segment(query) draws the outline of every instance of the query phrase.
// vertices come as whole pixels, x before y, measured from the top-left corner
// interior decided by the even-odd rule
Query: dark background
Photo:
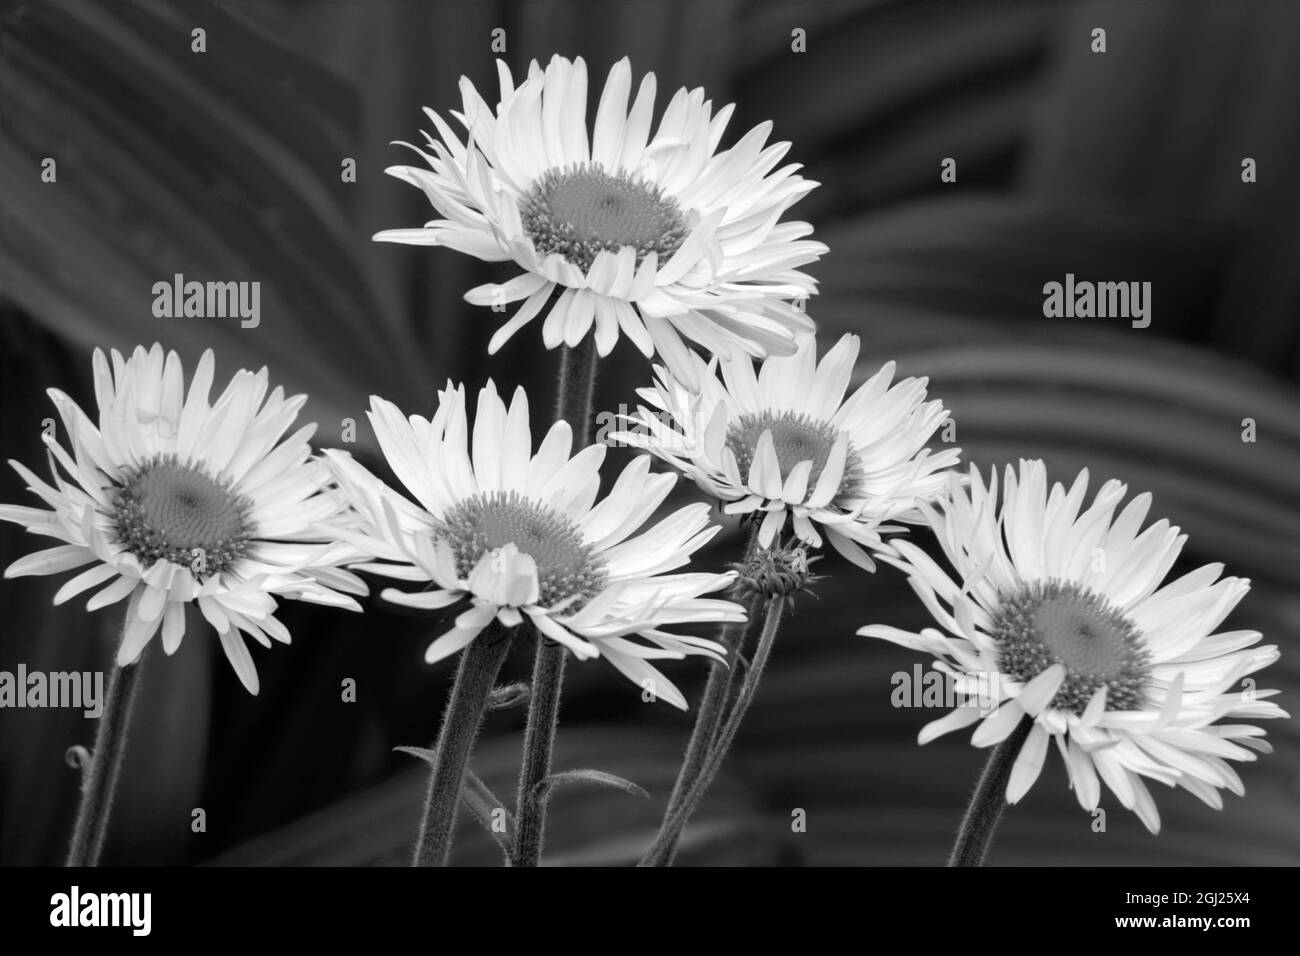
[[[704,85],[716,104],[738,103],[726,143],[766,118],[821,187],[794,209],[832,250],[812,268],[823,294],[810,305],[824,348],[845,330],[863,336],[862,375],[895,357],[953,409],[966,457],[984,466],[1042,455],[1059,481],[1083,467],[1156,494],[1156,508],[1191,534],[1183,566],[1221,559],[1256,586],[1226,626],[1260,628],[1285,654],[1262,678],[1294,710],[1300,567],[1300,270],[1300,129],[1296,121],[1300,5],[1287,2],[790,3],[772,0],[548,2],[361,2],[157,3],[0,0],[0,451],[42,471],[41,420],[54,414],[43,390],[52,385],[91,405],[90,350],[162,341],[192,364],[205,346],[216,349],[219,377],[265,364],[290,391],[308,391],[321,445],[338,444],[341,419],[359,420],[357,454],[373,454],[363,412],[372,391],[426,414],[445,378],[528,385],[536,406],[547,406],[556,364],[530,326],[488,364],[484,347],[501,316],[462,303],[464,290],[509,272],[451,252],[370,242],[373,232],[434,218],[419,192],[381,173],[411,157],[389,141],[418,139],[423,107],[458,108],[461,73],[496,101],[490,31],[504,27],[513,70],[556,52],[587,57],[595,88],[618,57],[658,74],[661,108],[676,87]],[[106,863],[367,863],[405,861],[422,792],[422,768],[390,748],[432,739],[452,666],[421,663],[431,624],[375,607],[363,617],[288,602],[283,615],[295,644],[256,655],[263,693],[244,694],[207,629],[192,628],[176,657],[149,660]],[[755,710],[683,850],[682,863],[940,864],[982,757],[959,733],[920,749],[914,735],[936,713],[890,708],[890,675],[921,658],[853,635],[863,623],[922,624],[922,608],[892,570],[869,578],[828,558],[829,579],[783,631]],[[1300,741],[1290,720],[1269,722],[1277,753],[1243,769],[1248,794],[1217,814],[1185,793],[1155,793],[1166,827],[1154,838],[1110,798],[1107,833],[1093,834],[1055,755],[1029,797],[1008,815],[992,863],[1295,864],[1300,861]],[[609,769],[649,787],[656,800],[571,788],[554,799],[551,860],[628,863],[650,836],[691,722],[687,715],[641,704],[635,689],[599,662],[569,667],[557,766]],[[0,863],[59,862],[77,796],[64,748],[90,740],[93,724],[70,711],[0,711]],[[0,581],[0,670],[107,668],[116,620],[49,602],[62,577]],[[1043,318],[1041,286],[1070,272],[1082,279],[1153,282],[1153,324]],[[152,284],[179,271],[188,278],[262,281],[262,322],[152,318]],[[491,716],[474,767],[499,792],[511,792],[522,713]],[[615,410],[649,374],[637,352],[622,342],[599,381],[598,408]],[[488,837],[467,822],[456,862],[495,863]],[[40,545],[8,523],[0,528],[0,566]],[[6,468],[0,501],[30,497]],[[730,534],[704,559],[718,566],[738,545]],[[942,158],[958,160],[958,183],[940,183]],[[670,671],[689,686],[704,670],[690,662]],[[190,53],[190,29],[207,30],[207,53]],[[358,182],[340,182],[341,158],[357,159]],[[39,181],[42,158],[57,159],[57,183]],[[1107,29],[1107,53],[1090,52],[1092,28]],[[1245,156],[1258,161],[1258,183],[1240,181]],[[341,702],[341,680],[358,681],[357,703]],[[807,30],[807,53],[791,52],[793,28]],[[1258,442],[1240,441],[1244,417],[1257,421]],[[190,832],[194,807],[206,810],[207,832]],[[807,833],[790,832],[794,809],[806,810]]]

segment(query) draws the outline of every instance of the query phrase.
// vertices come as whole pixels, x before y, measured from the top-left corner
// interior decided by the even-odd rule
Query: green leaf
[[[514,839],[515,825],[513,816],[480,778],[471,770],[467,769],[462,792],[462,799],[465,805],[488,832],[501,848],[504,854],[508,854]],[[497,830],[497,819],[503,819],[505,826],[504,831]]]
[[[522,681],[494,688],[489,695],[487,706],[489,711],[499,711],[511,709],[525,704],[529,701],[531,692],[530,685]]]
[[[588,783],[617,788],[627,793],[649,799],[651,795],[644,788],[633,782],[611,773],[592,769],[580,769],[553,774],[538,783],[537,790],[539,797],[547,799],[551,790],[561,785],[577,783]]]
[[[428,763],[432,766],[436,764],[436,751],[432,749],[426,748],[406,746],[393,747],[394,750],[420,759]]]
[[[473,771],[467,769],[462,786],[461,798],[464,805],[497,843],[504,853],[508,854],[512,843],[515,826],[513,817],[503,803]],[[392,748],[433,765],[436,761],[436,751],[428,748],[404,746]],[[504,832],[495,827],[500,814],[506,826]]]

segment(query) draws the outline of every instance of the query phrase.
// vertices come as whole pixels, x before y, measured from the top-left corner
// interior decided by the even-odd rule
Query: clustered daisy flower
[[[337,533],[372,560],[354,563],[354,569],[426,586],[423,591],[382,590],[384,600],[414,608],[437,609],[466,601],[451,630],[430,644],[425,660],[435,662],[466,647],[494,620],[509,628],[527,622],[583,660],[602,656],[634,683],[651,685],[656,695],[685,710],[686,702],[676,687],[649,662],[698,655],[721,659],[723,648],[714,641],[673,632],[680,625],[744,620],[743,608],[732,602],[703,596],[729,586],[735,574],[673,573],[719,530],[709,524],[707,503],[689,504],[647,528],[642,527],[668,496],[676,476],[650,473],[648,455],[629,463],[604,498],[597,502],[605,445],[592,445],[571,456],[572,432],[567,422],[554,423],[533,453],[527,397],[517,389],[508,409],[491,383],[480,392],[471,437],[464,388],[447,385],[433,419],[406,417],[390,402],[372,397],[370,419],[389,465],[418,504],[393,491],[346,453],[334,450],[324,453],[353,512]]]
[[[212,351],[204,352],[186,392],[180,357],[156,344],[148,351],[139,346],[129,358],[96,350],[93,363],[98,420],[93,422],[63,391],[48,390],[60,415],[68,447],[47,435],[52,481],[47,483],[19,462],[10,462],[46,507],[0,506],[0,517],[63,543],[20,558],[6,569],[6,578],[83,569],[56,592],[55,605],[98,587],[86,606],[91,611],[127,600],[123,633],[116,657],[119,666],[133,663],[158,631],[167,655],[178,649],[186,629],[185,606],[193,603],[217,633],[226,655],[246,689],[257,694],[259,680],[244,635],[265,646],[291,640],[287,628],[275,617],[278,596],[359,610],[356,600],[340,592],[367,593],[361,579],[334,566],[347,554],[320,525],[339,509],[326,490],[330,473],[312,456],[309,441],[316,425],[304,425],[287,437],[306,396],[286,397],[279,386],[268,393],[268,371],[239,371],[214,403],[208,400],[215,370]]]
[[[817,184],[798,176],[799,164],[779,165],[790,143],[766,144],[772,123],[759,124],[728,149],[718,149],[733,107],[714,111],[702,88],[677,91],[651,134],[657,80],[652,72],[643,78],[629,110],[632,71],[626,58],[613,65],[600,95],[593,128],[587,129],[587,64],[557,56],[543,69],[534,61],[517,87],[507,65],[499,61],[500,102],[491,109],[468,79],[461,78],[462,111],[451,113],[464,128],[463,140],[437,112],[425,110],[438,135],[426,134],[425,148],[409,145],[429,167],[395,166],[387,172],[422,189],[440,217],[421,227],[378,232],[376,240],[449,247],[488,261],[514,262],[523,272],[506,282],[479,286],[466,294],[468,302],[500,308],[522,299],[522,304],[492,338],[488,351],[495,353],[514,333],[547,309],[542,332],[546,348],[578,344],[592,328],[600,355],[608,354],[622,332],[648,357],[657,350],[670,365],[690,371],[683,336],[713,353],[736,346],[756,356],[792,353],[797,335],[814,328],[795,302],[815,293],[815,281],[799,268],[820,258],[827,247],[807,238],[813,228],[805,222],[781,222],[784,212]]]
[[[1242,781],[1228,761],[1249,761],[1272,750],[1255,720],[1287,716],[1270,698],[1276,691],[1257,691],[1243,680],[1278,659],[1276,646],[1259,646],[1260,632],[1216,630],[1250,588],[1247,579],[1222,577],[1223,565],[1211,563],[1164,584],[1186,538],[1164,519],[1142,530],[1152,498],[1141,493],[1116,515],[1127,486],[1108,480],[1083,510],[1089,474],[1082,472],[1070,487],[1048,483],[1043,462],[1022,460],[1018,471],[1008,466],[999,503],[996,472],[987,485],[972,467],[968,489],[955,479],[938,510],[925,506],[951,571],[944,570],[908,540],[892,541],[899,557],[883,556],[902,569],[940,627],[914,633],[876,624],[859,631],[934,655],[937,668],[953,676],[955,690],[975,697],[992,689],[995,707],[960,706],[921,730],[921,743],[976,723],[971,743],[983,748],[1003,741],[1026,719],[1033,725],[1011,771],[1005,799],[1017,803],[1037,780],[1051,741],[1059,752],[1080,805],[1089,812],[1099,805],[1102,782],[1155,833],[1161,822],[1146,779],[1185,789],[1216,809],[1222,807],[1221,788],[1243,794]]]
[[[875,565],[866,549],[882,548],[882,533],[901,529],[887,522],[920,522],[919,502],[938,498],[947,486],[947,471],[959,461],[960,450],[952,447],[933,453],[925,446],[949,416],[939,400],[926,402],[927,379],[907,378],[892,385],[895,363],[887,363],[845,400],[860,348],[857,336],[845,335],[817,364],[815,339],[807,338],[793,356],[767,358],[757,375],[747,355],[733,355],[707,367],[695,356],[700,388],[695,392],[669,369],[657,366],[655,387],[637,390],[645,404],[612,439],[649,450],[686,474],[707,494],[726,503],[726,513],[762,516],[758,543],[768,548],[790,518],[798,539],[817,548],[826,540],[848,559],[870,571]]]
[[[500,630],[527,627],[539,638],[513,837],[502,841],[513,866],[540,862],[564,654],[606,660],[629,680],[684,711],[687,700],[654,662],[700,657],[738,669],[712,668],[669,810],[642,863],[670,866],[684,826],[719,769],[753,698],[790,597],[817,578],[805,549],[828,545],[868,572],[878,558],[902,570],[937,625],[914,632],[874,623],[858,632],[927,653],[966,703],[922,728],[920,743],[969,726],[974,747],[997,747],[954,848],[955,863],[981,862],[999,814],[978,813],[991,796],[1016,804],[1034,785],[1054,743],[1081,807],[1095,811],[1104,785],[1154,833],[1161,821],[1147,781],[1184,788],[1217,810],[1223,789],[1245,792],[1233,764],[1272,750],[1258,721],[1288,715],[1249,679],[1280,656],[1255,630],[1218,631],[1250,586],[1210,563],[1166,583],[1186,538],[1165,519],[1143,528],[1152,499],[1107,480],[1085,508],[1089,473],[1049,486],[1043,462],[1023,460],[1003,477],[956,474],[961,449],[928,447],[950,415],[922,377],[898,380],[888,361],[853,389],[860,339],[846,334],[821,358],[804,304],[818,286],[802,269],[828,251],[807,223],[783,218],[812,188],[766,121],[720,149],[734,107],[715,109],[702,88],[677,90],[656,122],[654,73],[634,82],[627,58],[612,65],[589,126],[587,64],[555,55],[544,68],[533,60],[521,82],[498,60],[499,99],[492,107],[464,76],[456,128],[433,109],[423,145],[404,143],[426,163],[386,171],[421,190],[439,216],[421,227],[382,230],[375,240],[450,248],[488,262],[514,263],[506,281],[470,288],[464,299],[510,315],[491,337],[490,354],[539,316],[543,346],[608,355],[622,335],[661,365],[610,441],[644,449],[600,495],[606,443],[573,450],[574,427],[587,434],[594,358],[565,352],[559,407],[576,421],[551,424],[536,449],[523,388],[506,405],[489,379],[470,419],[465,386],[447,382],[431,420],[372,396],[369,418],[399,492],[340,449],[312,456],[313,424],[291,430],[306,399],[269,388],[267,371],[239,371],[213,401],[214,355],[205,351],[186,389],[180,357],[157,346],[93,356],[97,420],[53,388],[65,442],[47,434],[50,481],[10,461],[44,507],[0,505],[0,518],[59,542],[11,563],[5,577],[78,572],[55,593],[56,606],[89,591],[88,611],[126,602],[117,666],[134,665],[156,633],[169,656],[181,645],[190,604],[209,623],[243,686],[256,695],[258,676],[247,642],[290,642],[276,603],[286,597],[355,610],[368,573],[406,585],[381,589],[383,601],[452,619],[424,653],[430,664],[467,649],[438,738],[415,862],[446,862],[473,746],[506,645]],[[130,707],[129,686],[100,725],[70,851],[70,866],[98,861]],[[758,527],[739,574],[684,571],[719,528],[709,522],[712,503]],[[657,518],[678,476],[650,471],[657,456],[711,497]],[[945,568],[901,532],[928,523],[949,566]],[[681,630],[746,622],[722,644]],[[715,595],[730,587],[765,617]],[[472,664],[495,646],[491,667]]]

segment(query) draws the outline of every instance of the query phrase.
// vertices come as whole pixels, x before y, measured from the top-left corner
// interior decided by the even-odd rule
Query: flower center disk
[[[533,185],[520,203],[521,223],[542,259],[556,253],[586,273],[601,250],[617,251],[628,245],[636,250],[637,264],[653,250],[661,266],[681,245],[687,234],[686,222],[677,203],[653,184],[622,173],[609,174],[598,164],[586,163],[548,170]]]
[[[1135,710],[1142,705],[1150,675],[1150,654],[1136,629],[1124,615],[1100,595],[1070,582],[1034,582],[1003,603],[995,615],[992,635],[998,644],[999,669],[1018,681],[1026,682],[1058,662],[1066,667],[1066,678],[1049,706],[1081,715],[1099,687],[1107,687],[1106,710]]]
[[[531,557],[537,566],[540,606],[549,607],[570,598],[576,598],[570,609],[576,609],[603,589],[607,581],[604,563],[584,541],[577,525],[566,517],[515,492],[494,492],[476,495],[459,503],[445,513],[436,534],[447,541],[453,552],[458,576],[466,579],[484,555],[509,544]]]
[[[783,478],[788,477],[793,468],[803,461],[812,461],[807,486],[809,495],[815,487],[825,467],[839,434],[827,423],[815,420],[804,414],[786,411],[742,415],[730,424],[725,441],[736,457],[742,481],[747,479],[758,441],[765,431],[770,431]],[[857,454],[850,448],[846,457],[843,476],[834,499],[853,497],[858,492],[862,479],[862,466]]]
[[[249,515],[251,501],[197,467],[180,463],[174,456],[160,456],[126,473],[113,499],[112,521],[115,538],[147,568],[161,559],[188,567],[202,576],[225,572],[246,554],[252,531]]]

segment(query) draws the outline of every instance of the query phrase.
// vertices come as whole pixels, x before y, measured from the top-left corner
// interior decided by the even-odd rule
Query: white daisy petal
[[[1016,697],[1016,701],[1030,716],[1037,717],[1057,693],[1066,676],[1066,667],[1062,664],[1054,664],[1041,672],[1028,682]]]
[[[531,293],[511,318],[493,334],[488,347],[489,355],[495,354],[508,340],[511,336],[538,315],[553,292],[554,283],[547,282]]]
[[[115,604],[134,592],[141,582],[132,577],[124,576],[118,578],[96,594],[87,602],[86,607],[88,611],[93,611]]]
[[[462,591],[438,589],[430,591],[410,592],[403,592],[393,588],[387,588],[379,593],[382,600],[408,607],[423,610],[436,610],[455,603],[465,597]]]
[[[786,517],[786,509],[782,507],[774,507],[765,514],[759,529],[758,543],[761,548],[770,549],[784,525]]]
[[[917,635],[876,624],[859,632],[929,653],[960,685],[983,681],[999,688],[1007,700],[975,729],[971,743],[983,748],[1004,740],[1027,712],[1036,721],[1009,775],[1007,800],[1017,803],[1039,778],[1049,737],[1055,740],[1080,806],[1089,812],[1098,806],[1102,783],[1155,834],[1161,819],[1144,777],[1187,790],[1215,809],[1222,807],[1221,789],[1244,793],[1241,777],[1227,761],[1249,761],[1270,750],[1261,726],[1217,722],[1220,718],[1285,716],[1266,699],[1274,691],[1254,690],[1248,703],[1239,696],[1240,681],[1277,660],[1277,648],[1257,645],[1262,636],[1256,631],[1214,632],[1250,588],[1245,580],[1219,577],[1224,567],[1212,563],[1162,586],[1184,539],[1166,520],[1142,530],[1152,499],[1143,493],[1116,515],[1127,488],[1107,481],[1085,509],[1086,472],[1069,485],[1049,485],[1042,462],[1025,461],[1007,468],[999,502],[996,471],[988,482],[973,468],[968,483],[952,478],[937,502],[919,505],[953,569],[949,572],[908,541],[895,539],[885,560],[904,571],[926,607],[951,637],[931,628]],[[971,721],[950,715],[923,730],[924,739]]]
[[[613,666],[644,691],[649,691],[655,700],[662,700],[681,710],[688,710],[688,705],[686,699],[679,689],[663,673],[643,659],[629,655],[608,651],[603,655]]]
[[[426,661],[435,662],[466,647],[492,622],[511,629],[530,621],[540,633],[583,659],[606,657],[623,673],[655,680],[662,700],[684,707],[680,693],[632,650],[648,656],[719,658],[722,649],[715,642],[673,635],[668,629],[682,624],[743,621],[744,609],[732,602],[702,596],[731,587],[735,574],[677,573],[718,529],[709,524],[707,504],[688,505],[648,527],[644,527],[672,490],[673,475],[651,474],[648,455],[629,463],[602,501],[596,502],[606,446],[593,445],[573,453],[572,429],[562,420],[551,427],[536,454],[532,454],[527,397],[517,389],[508,411],[490,383],[480,394],[473,428],[466,419],[464,389],[448,385],[431,423],[386,408],[376,422],[390,433],[382,448],[406,487],[438,502],[438,514],[425,511],[337,452],[325,452],[347,510],[330,525],[347,545],[351,568],[435,587],[417,591],[382,590],[382,600],[422,610],[436,610],[467,600],[472,604],[426,651]],[[628,644],[631,634],[645,644]]]
[[[109,564],[97,564],[66,582],[57,592],[53,600],[53,605],[59,605],[81,593],[106,581],[117,574],[116,568]]]
[[[919,733],[917,742],[923,745],[947,733],[961,729],[980,719],[980,711],[974,707],[958,707],[951,711],[943,717],[926,724]]]
[[[762,432],[753,451],[753,458],[748,478],[748,485],[751,490],[769,500],[780,500],[782,485],[781,463],[776,453],[771,431]]]
[[[467,79],[461,79],[463,139],[434,111],[425,111],[434,126],[423,147],[411,147],[429,167],[393,166],[386,172],[422,190],[438,215],[422,228],[386,229],[375,240],[446,247],[489,261],[513,260],[525,272],[503,284],[480,285],[466,295],[471,303],[495,307],[527,297],[524,305],[491,337],[491,353],[545,308],[554,284],[589,295],[556,297],[541,326],[546,348],[577,344],[594,323],[602,356],[612,349],[621,331],[649,356],[656,348],[671,365],[684,354],[683,333],[709,352],[722,353],[737,345],[758,356],[791,352],[796,335],[811,330],[810,320],[789,302],[815,294],[816,282],[799,268],[816,261],[826,247],[806,238],[811,229],[806,223],[781,223],[782,215],[817,184],[799,177],[795,163],[776,169],[789,144],[765,147],[772,123],[762,123],[726,150],[718,150],[732,106],[713,114],[702,90],[679,90],[672,98],[652,139],[656,77],[645,75],[629,108],[633,74],[626,58],[614,64],[603,85],[592,125],[588,126],[586,62],[556,56],[516,86],[499,64],[500,101],[490,106]],[[830,368],[818,395],[832,394],[838,371]],[[646,330],[648,316],[684,318]]]
[[[1027,793],[1040,774],[1047,752],[1049,736],[1042,726],[1036,723],[1024,743],[1013,765],[1006,792],[1007,803],[1015,804]]]
[[[256,695],[259,691],[259,681],[255,666],[242,635],[238,630],[233,627],[219,633],[220,643],[241,682],[250,693]]]
[[[162,620],[162,640],[164,651],[169,656],[178,649],[185,631],[185,603],[177,601],[169,601],[165,609]]]
[[[925,445],[946,417],[939,402],[926,403],[924,383],[910,378],[890,388],[892,362],[847,401],[843,398],[858,349],[856,336],[845,336],[818,366],[815,341],[808,336],[790,356],[767,358],[756,375],[750,357],[733,349],[712,365],[691,354],[673,356],[665,347],[666,363],[652,389],[642,390],[654,408],[643,408],[627,422],[639,437],[636,443],[682,471],[707,494],[721,500],[728,515],[766,511],[762,533],[769,542],[784,522],[783,508],[792,509],[794,532],[805,545],[819,547],[827,543],[857,566],[874,571],[872,552],[889,550],[883,535],[901,530],[890,521],[920,522],[920,506],[939,500],[947,489],[947,469],[957,463],[957,449],[931,454]],[[651,332],[668,319],[650,318]]]
[[[9,565],[4,574],[5,578],[14,578],[22,576],[52,574],[81,567],[95,560],[95,555],[81,545],[61,545],[24,556]]]
[[[631,81],[631,70],[629,60],[625,57],[612,66],[600,98],[595,121],[592,146],[592,161],[608,169],[617,168],[623,143]]]
[[[144,619],[133,613],[135,607],[138,603],[139,591],[133,596],[122,638],[116,656],[117,666],[125,666],[135,663],[148,642],[158,630],[161,618]]]
[[[1012,700],[1004,703],[996,711],[981,722],[972,735],[971,742],[973,746],[983,748],[1000,743],[1012,732],[1025,715],[1023,709]]]
[[[0,517],[66,542],[17,561],[6,575],[51,574],[89,565],[55,592],[56,605],[98,587],[85,606],[92,611],[127,601],[117,659],[122,666],[133,662],[161,627],[165,653],[175,653],[185,632],[185,605],[194,601],[220,635],[245,685],[255,689],[257,680],[238,634],[226,637],[234,620],[256,637],[280,630],[269,622],[279,596],[356,607],[352,598],[333,592],[332,586],[363,594],[363,584],[336,567],[352,551],[330,548],[334,535],[323,527],[338,516],[342,506],[329,489],[329,471],[312,457],[310,442],[315,426],[292,427],[306,396],[286,396],[265,371],[238,371],[215,401],[211,397],[216,359],[205,350],[186,391],[180,357],[158,345],[108,357],[98,350],[92,361],[98,416],[87,415],[60,391],[50,392],[64,422],[68,448],[48,440],[55,486],[16,464],[19,473],[52,510],[0,508]]]
[[[1089,811],[1096,809],[1100,799],[1100,784],[1094,763],[1072,739],[1067,745],[1066,760],[1070,781],[1075,790],[1077,799],[1084,810]]]
[[[432,642],[426,650],[424,658],[426,662],[432,664],[460,650],[473,641],[496,615],[496,608],[490,605],[482,604],[467,610],[457,617],[453,629]]]

